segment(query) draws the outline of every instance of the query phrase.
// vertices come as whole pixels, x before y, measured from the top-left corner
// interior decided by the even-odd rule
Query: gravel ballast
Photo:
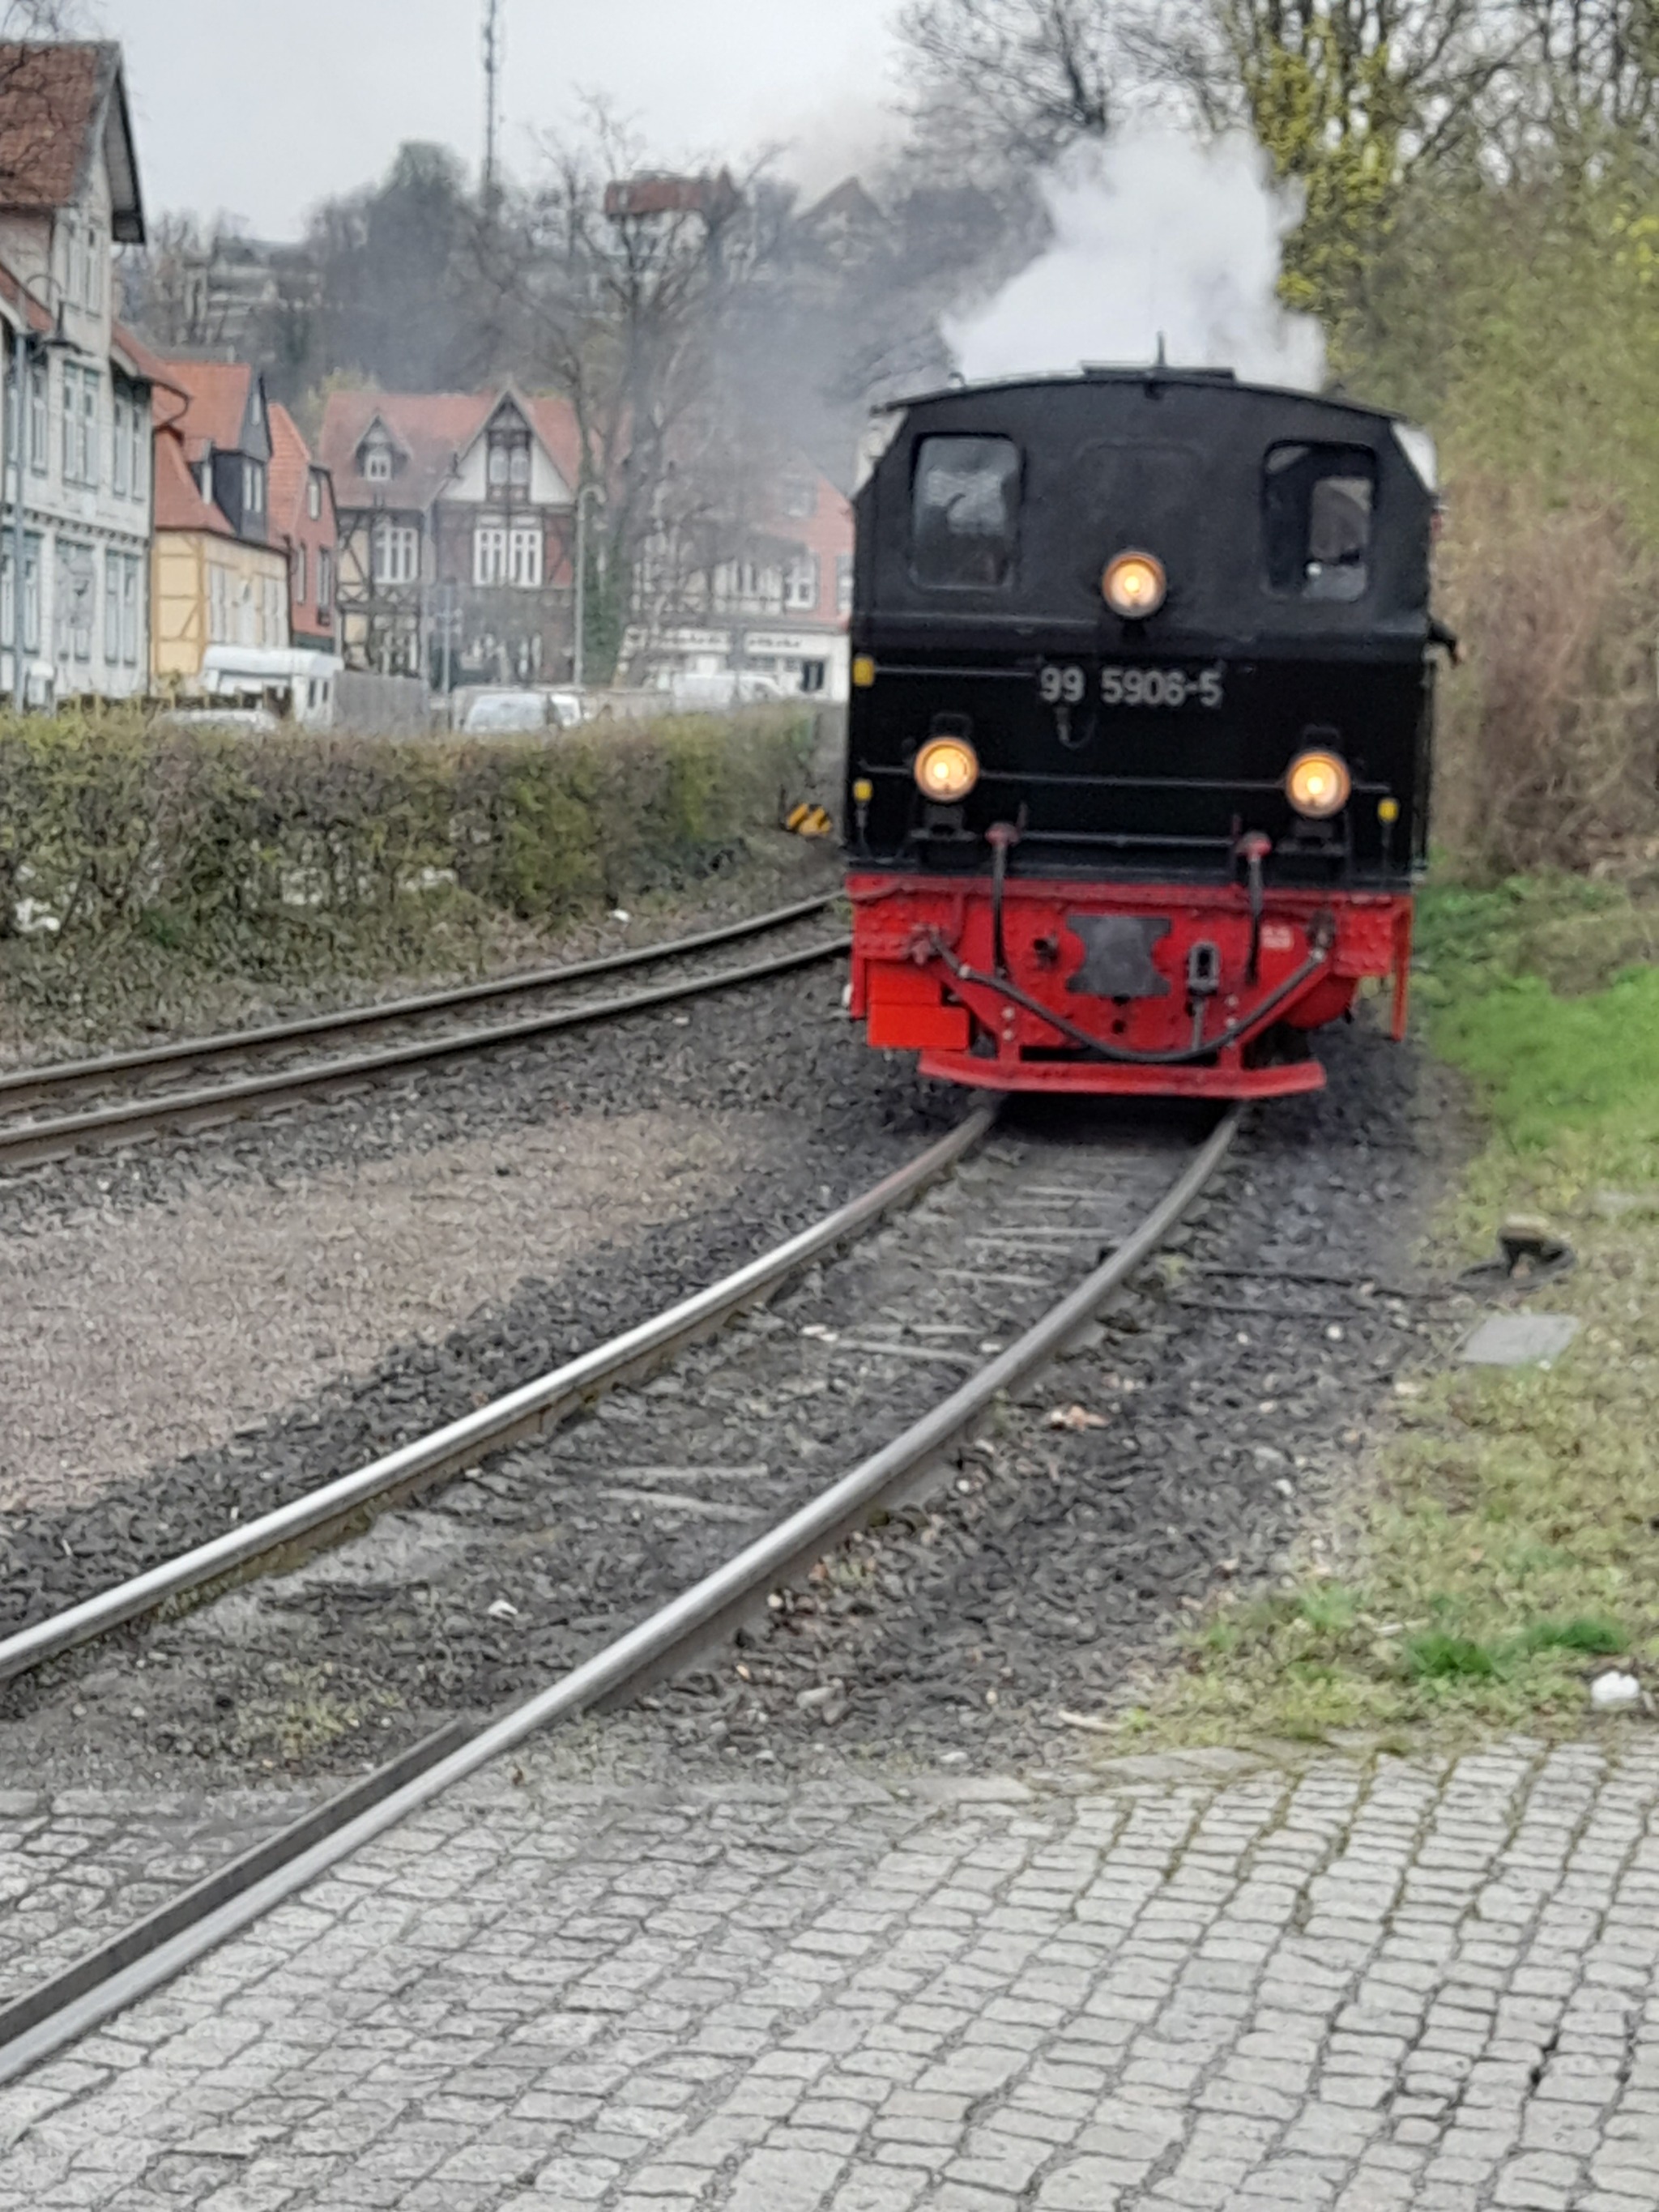
[[[730,1196],[755,1140],[750,1118],[680,1111],[561,1118],[551,1126],[435,1145],[398,1158],[360,1159],[313,1172],[187,1191],[168,1206],[62,1223],[23,1241],[0,1279],[0,1338],[7,1340],[7,1419],[0,1440],[0,1507],[74,1504],[191,1449],[219,1446],[269,1408],[370,1370],[398,1346],[437,1343],[507,1285],[555,1273],[574,1255]]]
[[[962,1109],[958,1097],[918,1089],[901,1063],[866,1051],[841,1011],[841,969],[836,964],[464,1064],[398,1097],[387,1092],[182,1146],[135,1152],[119,1167],[149,1197],[70,1215],[68,1227],[112,1238],[130,1225],[136,1271],[169,1246],[181,1208],[210,1224],[222,1206],[280,1201],[283,1185],[386,1189],[442,1177],[446,1162],[514,1164],[524,1148],[603,1165],[612,1131],[623,1133],[613,1204],[648,1229],[580,1236],[560,1264],[500,1271],[491,1296],[436,1343],[404,1338],[369,1365],[335,1375],[218,1444],[137,1476],[70,1488],[54,1472],[48,1496],[19,1499],[0,1518],[0,1633],[87,1595],[479,1405],[721,1275],[871,1183],[925,1143]],[[303,1314],[312,1248],[301,1237],[291,1248],[289,1284],[269,1293],[272,1312]],[[689,1147],[711,1180],[690,1202],[673,1195],[678,1152]],[[54,1236],[45,1214],[15,1243],[20,1265]],[[485,1206],[513,1189],[516,1175],[481,1177]],[[505,1237],[521,1208],[504,1197]],[[377,1313],[365,1313],[364,1326],[393,1335]],[[660,1116],[662,1144],[653,1146],[648,1126]],[[59,1229],[65,1200],[52,1192]],[[90,1318],[116,1330],[94,1303]]]
[[[1444,1302],[1415,1273],[1412,1249],[1437,1186],[1445,1101],[1414,1097],[1411,1061],[1362,1031],[1340,1039],[1326,1097],[1254,1120],[1195,1219],[1078,1352],[1001,1410],[931,1510],[901,1512],[792,1592],[751,1650],[659,1695],[654,1728],[672,1756],[716,1748],[807,1757],[828,1741],[876,1754],[1048,1757],[1059,1711],[1097,1714],[1137,1694],[1135,1668],[1164,1630],[1219,1586],[1267,1573],[1309,1505],[1354,1468],[1398,1372],[1432,1354]],[[302,1573],[239,1593],[166,1635],[177,1690],[146,1712],[157,1752],[282,1764],[340,1755],[365,1725],[400,1738],[453,1711],[473,1716],[521,1694],[684,1583],[917,1414],[1062,1288],[1066,1231],[1046,1224],[1040,1181],[1018,1224],[977,1239],[968,1214],[931,1279],[878,1274],[909,1231],[889,1230],[748,1324],[758,1345],[714,1346],[543,1443],[509,1453]],[[221,1525],[432,1425],[465,1404],[462,1375],[498,1390],[638,1315],[645,1266],[663,1303],[665,1250],[678,1248],[678,1289],[709,1279],[763,1243],[762,1217],[707,1213],[655,1237],[622,1304],[623,1255],[594,1255],[492,1316],[488,1329],[389,1368],[356,1403],[311,1408],[171,1476],[178,1515]],[[999,1145],[1074,1158],[1120,1187],[1094,1242],[1115,1242],[1173,1171],[1197,1125],[1164,1109],[1119,1158],[1127,1124],[1120,1112],[1032,1105],[1011,1109]],[[20,1618],[130,1571],[139,1523],[131,1492],[80,1518],[34,1521],[12,1601]],[[799,1175],[809,1156],[786,1143],[797,1217],[773,1186],[773,1233],[848,1192]],[[838,1339],[865,1352],[896,1328],[911,1341],[873,1383],[818,1357]],[[119,1677],[118,1644],[66,1662],[69,1680],[94,1683],[94,1722]],[[51,1671],[4,1694],[20,1723],[59,1701]],[[1127,1164],[1152,1139],[1162,1164],[1152,1182]],[[272,1698],[267,1668],[278,1651],[300,1666]],[[974,1318],[952,1311],[953,1275],[972,1286]],[[98,1753],[95,1726],[55,1744]],[[316,1692],[312,1720],[280,1717]],[[528,1600],[510,1563],[524,1547]]]

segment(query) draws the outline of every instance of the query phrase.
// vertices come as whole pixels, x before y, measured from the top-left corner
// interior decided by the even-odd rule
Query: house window
[[[247,647],[258,646],[263,642],[259,610],[255,602],[253,577],[243,577],[237,585],[235,598],[235,643]]]
[[[149,423],[148,411],[135,397],[132,404],[131,466],[131,493],[135,501],[146,501],[149,495]]]
[[[543,581],[543,536],[538,526],[514,526],[508,534],[508,582],[520,588],[538,588]]]
[[[104,562],[104,634],[103,652],[106,663],[112,665],[118,661],[120,655],[122,577],[124,556],[112,550],[106,552]]]
[[[231,577],[228,570],[217,562],[208,564],[209,597],[208,623],[210,644],[229,643]]]
[[[475,532],[474,551],[474,581],[476,586],[483,586],[501,583],[506,580],[507,532],[504,526],[497,525],[479,526]]]
[[[371,482],[390,482],[392,472],[391,451],[386,446],[377,442],[364,448],[362,471],[365,480]]]
[[[490,485],[496,488],[507,484],[522,489],[529,486],[531,473],[530,447],[526,440],[500,438],[490,441],[488,461],[488,479]]]
[[[37,534],[26,535],[24,550],[24,651],[39,652],[40,641],[40,568],[41,541]],[[15,644],[15,587],[12,561],[13,549],[10,532],[7,530],[0,553],[0,641],[9,649]]]
[[[817,507],[816,488],[811,481],[804,479],[792,479],[784,483],[781,495],[783,514],[792,518],[805,518],[814,514]]]
[[[129,488],[130,476],[131,413],[126,398],[118,391],[112,399],[112,490],[118,495],[125,495]]]
[[[85,278],[84,302],[88,310],[94,313],[101,313],[104,302],[104,287],[106,252],[102,225],[95,220],[88,225]]]
[[[62,475],[65,483],[96,485],[99,475],[98,407],[100,381],[95,371],[77,369],[66,362],[64,370],[61,446]]]
[[[143,556],[131,556],[125,563],[123,582],[122,612],[122,659],[128,666],[137,666],[139,657],[139,619],[141,603],[141,581]]]
[[[256,461],[245,459],[243,465],[242,504],[245,514],[257,516],[264,512],[264,472],[263,465]]]
[[[96,488],[100,478],[101,444],[99,422],[101,380],[95,369],[83,372],[81,395],[82,404],[79,450],[82,483]]]
[[[807,611],[816,609],[818,595],[818,564],[817,556],[809,553],[796,556],[787,565],[784,576],[784,605],[791,611]]]
[[[95,614],[96,584],[94,551],[90,546],[69,544],[58,540],[56,565],[55,649],[58,660],[90,661]]]
[[[283,577],[268,575],[262,579],[261,644],[268,648],[282,647],[287,641],[287,627],[284,618],[284,585]]]
[[[321,508],[321,490],[320,479],[313,473],[309,476],[307,483],[307,513],[310,519],[314,520],[319,519]]]
[[[317,611],[320,620],[326,621],[329,617],[331,607],[332,576],[332,557],[330,550],[319,549],[317,562]]]
[[[307,548],[303,543],[296,543],[293,548],[292,557],[291,595],[296,605],[304,605],[307,590]]]
[[[37,360],[31,365],[29,389],[29,441],[31,469],[36,473],[46,474],[48,467],[49,416],[49,373],[46,362]]]
[[[419,574],[419,537],[415,526],[382,520],[375,526],[373,539],[374,580],[376,585],[396,586],[414,582]]]
[[[65,362],[63,368],[62,395],[63,403],[60,419],[61,474],[66,484],[78,480],[77,459],[79,436],[79,394],[80,372],[72,365]]]
[[[844,616],[851,613],[853,603],[854,579],[854,558],[849,553],[836,556],[836,612]]]

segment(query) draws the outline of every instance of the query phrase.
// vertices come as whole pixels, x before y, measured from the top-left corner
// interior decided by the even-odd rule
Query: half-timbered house
[[[568,678],[573,663],[574,495],[580,476],[580,444],[574,416],[565,402],[505,386],[481,393],[396,394],[368,391],[333,392],[326,403],[317,457],[332,477],[339,517],[338,600],[340,647],[349,667],[422,676],[436,688],[464,683],[548,684]]]

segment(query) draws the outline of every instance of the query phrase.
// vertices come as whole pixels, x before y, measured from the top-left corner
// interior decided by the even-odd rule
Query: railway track
[[[516,1661],[521,1693],[495,1701],[489,1717],[459,1715],[291,1825],[0,2006],[0,2081],[11,2077],[161,1983],[414,1810],[542,1728],[628,1701],[727,1643],[736,1627],[852,1531],[935,1486],[940,1463],[1006,1395],[1025,1389],[1151,1255],[1217,1173],[1237,1127],[1232,1113],[1170,1174],[1167,1147],[1093,1158],[1041,1144],[1006,1146],[978,1113],[894,1176],[709,1291],[461,1422],[117,1590],[104,1593],[0,1644],[0,1668],[15,1674],[155,1607],[353,1526],[353,1516],[465,1466],[459,1524],[490,1551],[483,1587],[524,1558],[526,1515],[595,1612],[572,1622],[567,1600],[556,1634]],[[234,1643],[292,1650],[318,1601],[343,1593],[368,1619],[385,1614],[373,1594],[404,1572],[412,1513],[403,1514],[304,1568],[240,1592]],[[731,1457],[741,1407],[772,1440],[782,1478],[756,1494],[768,1467],[640,1466],[641,1452],[677,1448],[681,1461],[715,1436]],[[642,1391],[605,1401],[562,1453],[560,1435],[525,1441],[674,1354],[674,1369]],[[211,1606],[153,1632],[149,1680],[168,1659],[154,1647],[216,1633]],[[655,1573],[641,1575],[625,1540],[648,1520],[667,1523],[672,1538]],[[607,1506],[584,1544],[556,1521],[582,1488]],[[697,1340],[782,1287],[799,1278],[787,1299],[694,1350]],[[949,1172],[952,1180],[877,1234],[890,1213]],[[638,1619],[640,1598],[672,1575],[673,1594]],[[799,1422],[816,1406],[823,1437],[815,1455]],[[802,1473],[812,1455],[831,1458],[835,1472]]]
[[[713,929],[581,962],[326,1014],[71,1062],[0,1073],[0,1170],[62,1158],[82,1147],[130,1142],[166,1129],[191,1132],[360,1087],[441,1062],[782,974],[838,955],[849,942],[843,934],[793,945],[757,960],[681,975],[636,989],[478,1023],[460,1018],[630,970],[679,962],[722,946],[784,932],[827,910],[838,895],[827,893]],[[412,1034],[358,1053],[336,1049],[398,1029]]]

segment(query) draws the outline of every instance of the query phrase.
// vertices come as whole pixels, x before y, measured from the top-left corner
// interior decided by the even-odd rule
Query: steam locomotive
[[[1359,404],[1158,366],[957,387],[910,401],[878,418],[857,501],[846,827],[848,887],[854,917],[851,1004],[872,1045],[919,1049],[924,1073],[986,1088],[1262,1097],[1321,1087],[1310,1034],[1349,1011],[1362,978],[1391,978],[1394,1036],[1404,1034],[1413,887],[1426,856],[1435,643],[1449,641],[1428,610],[1435,457],[1426,433]]]

